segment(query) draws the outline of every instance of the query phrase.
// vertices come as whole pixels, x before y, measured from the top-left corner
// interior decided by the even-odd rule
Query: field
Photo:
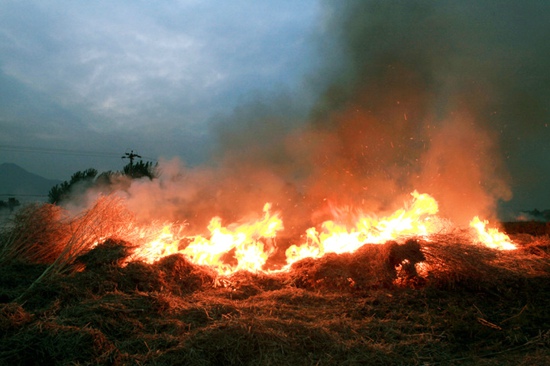
[[[512,251],[498,251],[472,244],[459,232],[453,235],[435,236],[428,239],[411,238],[404,244],[365,245],[353,254],[329,254],[317,260],[307,259],[295,263],[288,272],[268,274],[243,272],[220,278],[212,270],[191,264],[180,254],[171,255],[151,264],[132,259],[133,243],[118,239],[108,239],[90,250],[84,246],[74,253],[55,246],[55,238],[63,233],[51,227],[52,221],[31,226],[23,220],[21,225],[2,232],[0,277],[0,365],[419,365],[550,365],[550,226],[536,223],[509,223],[504,226],[520,249]],[[34,240],[21,234],[35,232]]]

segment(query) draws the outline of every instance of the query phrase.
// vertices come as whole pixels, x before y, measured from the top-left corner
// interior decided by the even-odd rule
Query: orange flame
[[[496,228],[485,228],[488,223],[488,220],[481,221],[477,215],[470,221],[470,226],[476,230],[477,236],[478,241],[490,248],[502,250],[512,250],[517,249],[516,245],[512,243],[510,239],[506,234],[502,233]]]
[[[152,223],[147,226],[140,226],[130,223],[113,235],[121,237],[137,246],[135,256],[149,262],[153,262],[165,256],[176,253],[184,254],[192,263],[213,267],[220,275],[228,275],[237,271],[244,270],[253,272],[264,271],[268,259],[276,250],[276,236],[283,228],[283,222],[278,213],[271,214],[271,204],[266,203],[263,210],[264,215],[258,219],[224,226],[220,217],[212,218],[207,228],[209,235],[183,235],[185,225],[176,223]],[[438,217],[438,204],[432,196],[414,191],[410,202],[386,217],[379,217],[372,215],[356,214],[351,224],[345,225],[336,219],[323,222],[319,228],[313,227],[306,230],[302,243],[291,245],[286,251],[286,269],[293,263],[304,258],[318,258],[327,253],[342,253],[353,252],[366,243],[375,244],[412,236],[422,236],[429,240],[429,236],[446,230],[449,223]],[[475,229],[477,240],[490,248],[505,250],[517,249],[509,237],[493,228],[486,228],[487,221],[481,221],[476,215],[469,225]]]
[[[322,225],[322,232],[318,233],[315,228],[308,229],[306,233],[307,242],[301,245],[293,245],[287,249],[286,254],[288,263],[292,263],[305,257],[320,257],[327,253],[338,253],[353,252],[366,243],[376,244],[406,236],[425,236],[436,231],[440,227],[439,220],[434,216],[438,211],[438,205],[435,199],[427,194],[420,194],[414,190],[412,203],[409,208],[399,209],[389,216],[379,219],[372,216],[362,216],[357,219],[355,225],[350,228],[332,221],[325,221]]]
[[[119,229],[117,233],[111,233],[110,237],[119,237],[131,243],[136,246],[133,256],[151,263],[158,259],[178,252],[178,247],[181,235],[185,225],[174,223],[163,223],[153,222],[146,226],[137,225],[132,222],[128,222],[126,226]],[[98,241],[105,240],[109,235]]]
[[[277,215],[272,216],[269,212],[271,204],[264,205],[264,218],[258,221],[242,224],[237,226],[223,227],[219,217],[212,218],[208,228],[211,234],[209,239],[202,236],[196,236],[192,242],[181,252],[197,264],[208,265],[217,269],[220,274],[227,274],[240,270],[246,270],[254,272],[260,271],[275,248],[271,241],[276,237],[276,233],[284,228],[282,221]],[[234,256],[237,261],[237,265],[231,266],[223,262],[222,257],[234,249]]]

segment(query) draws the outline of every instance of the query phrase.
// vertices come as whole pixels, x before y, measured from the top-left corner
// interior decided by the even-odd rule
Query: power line
[[[133,164],[133,160],[136,158],[141,158],[143,157],[133,152],[133,150],[131,150],[131,153],[127,153],[127,151],[123,157],[122,155],[122,159],[126,159],[126,158],[130,160],[130,166],[134,165]]]
[[[142,158],[151,161],[155,161],[156,159],[150,157],[138,155],[137,153],[136,155],[132,149],[130,153],[126,152],[129,150],[127,148],[126,151],[122,157],[120,158],[125,159],[130,159],[130,163],[133,164],[133,161],[136,157],[142,159]]]
[[[71,150],[67,149],[45,148],[24,146],[4,145],[0,145],[0,150],[16,152],[41,153],[51,154],[68,155],[82,156],[105,157],[111,157],[113,158],[121,156],[119,153],[101,152],[97,151]]]
[[[48,197],[48,195],[29,194],[12,194],[0,193],[0,197]]]
[[[96,157],[119,158],[121,154],[112,152],[91,151],[79,150],[62,149],[52,148],[46,148],[25,146],[5,145],[0,145],[0,150],[6,151],[28,153],[41,153],[63,155],[83,156]],[[149,157],[143,156],[143,158],[149,160],[153,161],[157,159]]]

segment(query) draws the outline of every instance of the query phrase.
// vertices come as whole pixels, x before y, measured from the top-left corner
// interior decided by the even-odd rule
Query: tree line
[[[109,171],[98,174],[97,169],[91,168],[82,171],[78,171],[71,176],[70,180],[58,184],[51,188],[48,194],[48,202],[54,204],[58,204],[66,200],[68,200],[77,187],[81,192],[93,187],[104,187],[109,186],[120,177],[127,177],[131,179],[137,179],[146,177],[151,180],[159,176],[157,168],[158,164],[154,164],[151,162],[145,162],[141,161],[134,163],[132,161],[123,167],[122,171]]]

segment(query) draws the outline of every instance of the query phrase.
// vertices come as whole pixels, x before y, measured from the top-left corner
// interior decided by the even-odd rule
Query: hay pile
[[[307,259],[294,263],[289,271],[272,274],[241,272],[222,279],[209,269],[191,264],[179,253],[150,264],[132,259],[133,244],[119,239],[107,239],[95,247],[80,251],[64,264],[64,271],[51,271],[42,276],[55,262],[45,263],[25,254],[4,257],[0,272],[0,365],[104,364],[109,365],[364,365],[519,365],[550,364],[550,237],[532,236],[524,233],[512,238],[521,246],[517,251],[501,252],[471,244],[462,235],[433,237],[428,241],[413,238],[401,244],[390,242],[383,245],[365,245],[353,254],[327,255],[319,260]],[[9,252],[5,234],[2,245]]]
[[[392,286],[396,281],[413,283],[421,280],[416,271],[415,265],[425,259],[418,241],[411,239],[402,244],[390,241],[382,245],[378,244],[366,244],[353,253],[338,254],[330,253],[319,259],[308,258],[293,264],[289,275],[295,287],[313,290],[319,289],[336,290],[347,290],[358,291],[379,288],[387,288]]]

